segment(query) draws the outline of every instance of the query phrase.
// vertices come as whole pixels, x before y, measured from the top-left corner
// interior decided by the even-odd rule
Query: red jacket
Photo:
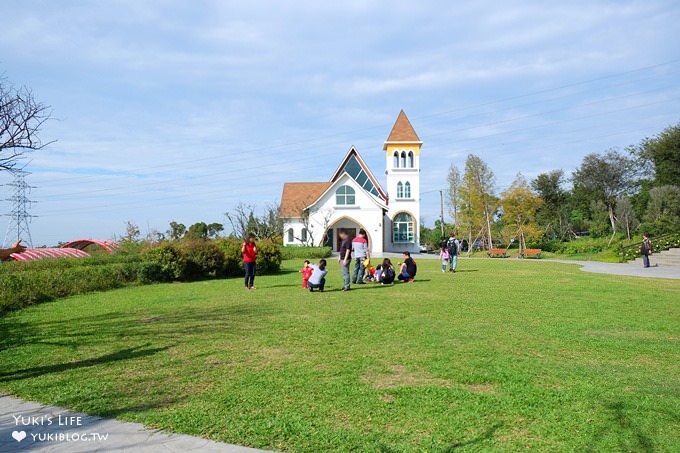
[[[255,243],[246,242],[242,245],[243,257],[243,261],[251,263],[256,261],[257,251],[257,247]]]

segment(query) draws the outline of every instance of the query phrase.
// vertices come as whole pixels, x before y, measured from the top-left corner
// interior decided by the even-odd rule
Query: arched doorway
[[[367,238],[370,248],[371,238],[369,230],[357,220],[347,216],[343,216],[330,225],[324,233],[323,246],[330,247],[334,251],[339,251],[341,243],[339,239],[339,231],[344,228],[352,239],[357,236],[359,230],[364,229],[367,234]]]

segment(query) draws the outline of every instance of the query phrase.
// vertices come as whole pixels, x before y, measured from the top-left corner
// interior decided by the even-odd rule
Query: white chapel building
[[[386,185],[382,186],[354,147],[350,149],[328,182],[294,182],[284,184],[280,208],[284,223],[283,240],[285,245],[330,246],[336,252],[341,244],[338,237],[339,229],[345,229],[353,238],[361,228],[367,232],[369,244],[372,253],[409,251],[416,254],[419,250],[420,186],[420,154],[422,143],[402,109],[383,147],[386,159]]]

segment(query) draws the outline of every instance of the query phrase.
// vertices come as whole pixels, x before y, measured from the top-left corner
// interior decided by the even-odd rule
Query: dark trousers
[[[311,291],[313,291],[315,289],[319,289],[320,291],[324,291],[326,281],[325,278],[322,278],[319,284],[313,284],[315,283],[308,282],[308,286],[310,290]]]
[[[642,255],[644,267],[646,268],[650,267],[650,264],[649,255],[645,254]]]
[[[245,276],[245,287],[250,288],[254,286],[254,283],[256,271],[256,262],[244,262]]]
[[[402,281],[408,281],[413,278],[405,272],[402,272],[398,277],[399,280]]]

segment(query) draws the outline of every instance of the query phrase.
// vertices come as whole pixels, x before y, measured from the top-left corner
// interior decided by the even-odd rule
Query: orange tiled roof
[[[387,142],[407,142],[411,143],[416,142],[420,142],[420,140],[404,111],[401,110],[395,123],[387,140]]]
[[[316,182],[304,183],[285,183],[284,185],[280,207],[280,215],[285,218],[299,217],[302,213],[302,210],[307,207],[319,198],[330,186],[332,182]]]

